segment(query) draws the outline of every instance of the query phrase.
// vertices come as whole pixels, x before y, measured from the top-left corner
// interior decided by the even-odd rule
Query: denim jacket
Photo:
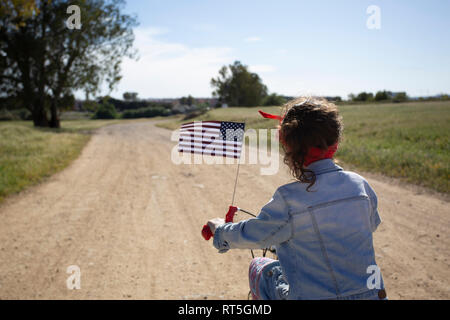
[[[330,159],[315,161],[307,167],[316,174],[316,183],[306,192],[308,184],[297,182],[284,185],[278,188],[271,199],[262,209],[257,217],[236,223],[227,223],[216,228],[213,245],[222,253],[235,248],[244,249],[257,249],[275,246],[283,274],[289,284],[288,299],[343,299],[384,289],[384,284],[375,260],[372,234],[381,222],[377,209],[377,196],[366,180],[356,173],[344,171]],[[378,269],[378,278],[374,277],[375,269]],[[367,284],[375,279],[371,286]]]

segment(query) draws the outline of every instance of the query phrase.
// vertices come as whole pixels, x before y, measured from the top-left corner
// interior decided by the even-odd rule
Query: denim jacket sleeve
[[[276,245],[286,241],[292,236],[291,222],[288,207],[279,189],[275,193],[270,201],[262,208],[260,213],[257,217],[236,223],[227,223],[220,226],[215,230],[213,245],[222,253],[234,248],[245,249],[258,249],[268,247],[272,245]]]
[[[381,219],[378,212],[378,202],[377,197],[374,191],[370,185],[367,182],[365,183],[366,187],[366,191],[368,194],[370,200],[371,208],[370,222],[371,226],[371,232],[375,232],[378,226],[381,222]]]

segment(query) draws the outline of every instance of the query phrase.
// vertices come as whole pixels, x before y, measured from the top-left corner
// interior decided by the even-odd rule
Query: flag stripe
[[[215,140],[223,140],[216,134],[180,134],[180,139],[184,140],[184,141],[192,139],[192,140],[197,139],[208,141]]]
[[[183,144],[183,145],[195,143],[199,143],[203,145],[203,146],[207,146],[211,144],[218,145],[222,145],[241,146],[242,144],[242,142],[233,141],[215,140],[214,139],[210,140],[198,139],[180,139],[179,144]]]
[[[187,141],[189,142],[181,142],[180,141],[179,146],[189,146],[200,147],[204,149],[206,148],[213,149],[225,149],[236,150],[241,148],[242,144],[234,145],[236,144],[230,145],[231,144],[216,143],[204,144],[197,142]]]
[[[196,129],[197,130],[189,129],[182,129],[181,128],[180,133],[189,134],[199,134],[203,133],[214,134],[219,134],[220,132],[220,130],[218,129],[206,129],[202,130]]]
[[[184,124],[180,127],[183,128],[194,128],[199,127],[197,128],[203,127],[220,128],[221,124],[219,123],[200,122],[195,122],[193,123],[188,124]]]
[[[220,130],[220,127],[215,126],[211,126],[207,125],[205,126],[191,126],[181,127],[181,130],[202,130],[207,129],[214,130],[212,129],[219,130]]]
[[[220,156],[229,158],[233,158],[237,159],[241,156],[238,155],[234,155],[220,154],[221,155],[217,154],[213,154],[215,155],[210,154],[210,155],[207,156]],[[199,154],[203,154],[203,152],[186,151],[180,150],[179,151],[179,152],[184,153]]]
[[[203,149],[194,148],[186,149],[183,149],[185,148],[177,150],[180,152],[196,153],[208,155],[229,156],[234,156],[238,157],[240,153],[236,152],[218,151],[214,150],[206,151]]]

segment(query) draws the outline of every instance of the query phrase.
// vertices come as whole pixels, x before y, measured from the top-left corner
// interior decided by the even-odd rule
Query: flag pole
[[[235,205],[234,204],[236,190],[238,177],[239,173],[240,163],[240,159],[239,157],[238,163],[236,176],[235,180],[233,193],[232,198],[231,206]]]

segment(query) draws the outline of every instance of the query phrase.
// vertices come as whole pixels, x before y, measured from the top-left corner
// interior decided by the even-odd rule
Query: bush
[[[264,98],[263,101],[263,105],[266,106],[280,106],[286,103],[286,99],[285,98],[281,96],[276,94],[277,93],[272,93]]]
[[[189,120],[200,116],[206,113],[209,110],[206,108],[202,108],[200,109],[196,109],[198,110],[191,111],[184,116],[183,119],[184,120]]]
[[[4,121],[15,120],[14,117],[9,110],[5,109],[0,109],[0,121]]]
[[[375,96],[374,100],[377,101],[386,101],[391,99],[392,97],[392,92],[384,90],[382,91],[378,91]]]
[[[1,109],[0,112],[0,121],[13,120],[32,120],[32,116],[30,111],[24,108],[22,108],[15,110]]]
[[[12,113],[16,116],[17,116],[18,119],[23,120],[32,120],[32,116],[31,112],[28,109],[22,108],[21,109],[13,110],[10,112]]]
[[[110,103],[106,101],[103,101],[100,105],[97,110],[93,115],[93,119],[113,119],[117,118],[117,112],[113,104]]]
[[[364,92],[362,92],[357,95],[357,96],[353,98],[353,101],[363,102],[368,101],[372,101],[373,99],[374,98],[372,93]]]
[[[408,97],[406,93],[407,92],[398,92],[400,93],[396,93],[392,101],[395,102],[403,102],[408,101],[409,98]]]
[[[167,116],[171,114],[170,110],[167,109],[163,107],[146,107],[148,108],[143,108],[132,110],[127,110],[123,112],[122,117],[125,118],[149,118],[159,116]]]
[[[89,100],[88,100],[84,102],[83,101],[82,108],[83,111],[94,112],[100,108],[100,104],[95,101]]]

